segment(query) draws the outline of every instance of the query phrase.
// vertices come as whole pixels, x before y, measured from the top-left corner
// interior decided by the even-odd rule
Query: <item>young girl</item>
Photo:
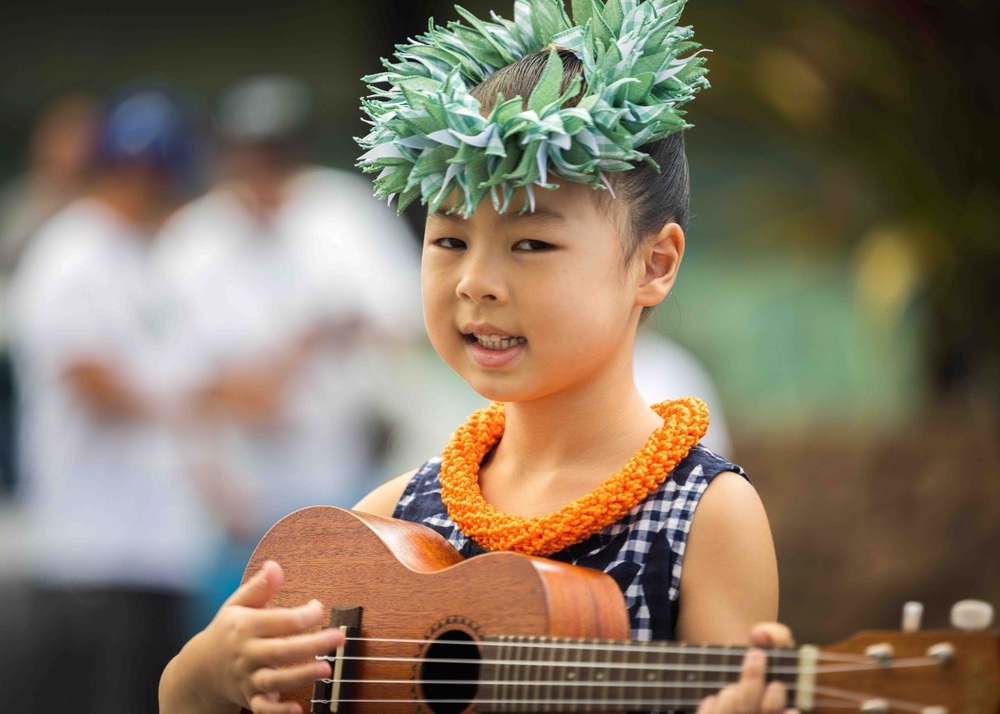
[[[675,107],[703,83],[695,61],[676,59],[690,33],[675,26],[681,3],[629,0],[574,4],[574,26],[555,0],[517,0],[513,22],[469,20],[489,43],[481,44],[463,27],[438,28],[396,54],[403,61],[373,80],[396,86],[367,107],[376,122],[363,165],[383,172],[376,184],[380,194],[401,193],[403,203],[419,196],[430,205],[423,246],[422,291],[427,332],[435,349],[476,391],[496,404],[472,416],[440,457],[377,488],[356,506],[357,510],[424,523],[441,533],[466,557],[501,548],[607,571],[626,595],[634,639],[789,646],[790,632],[772,621],[777,615],[777,572],[769,527],[759,498],[739,467],[696,444],[707,426],[707,409],[696,399],[647,406],[633,384],[631,358],[638,323],[673,288],[684,251],[688,209],[687,165]],[[305,632],[319,627],[325,610],[317,601],[298,608],[265,608],[283,579],[279,565],[270,562],[234,594],[207,628],[191,640],[165,670],[161,683],[161,712],[235,712],[240,704],[258,714],[293,714],[299,705],[281,701],[281,693],[330,675],[329,663],[313,661],[342,642],[336,631]],[[700,714],[782,710],[786,695],[781,683],[764,684],[765,654],[754,648],[744,660],[741,681],[700,703]],[[614,76],[631,73],[646,85],[644,92],[615,95]],[[663,47],[659,72],[644,72],[635,62]],[[607,83],[598,61],[616,53]],[[625,108],[615,116],[601,110],[617,101]],[[428,115],[447,126],[418,125]],[[557,187],[548,182],[549,168],[562,179]]]

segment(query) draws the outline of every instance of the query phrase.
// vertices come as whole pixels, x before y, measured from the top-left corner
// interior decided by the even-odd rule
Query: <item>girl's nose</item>
[[[468,260],[464,266],[464,270],[456,287],[456,293],[459,298],[476,302],[503,302],[506,298],[506,291],[501,278],[495,268],[490,266],[487,260],[481,258]]]

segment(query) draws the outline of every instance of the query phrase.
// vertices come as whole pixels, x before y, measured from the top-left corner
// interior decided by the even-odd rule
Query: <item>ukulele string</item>
[[[732,680],[704,681],[651,682],[647,681],[622,681],[610,680],[589,682],[585,681],[570,681],[556,682],[544,680],[474,680],[475,684],[481,686],[485,685],[496,686],[547,688],[589,687],[594,688],[624,687],[630,689],[702,689],[717,690],[736,682]],[[342,684],[381,684],[451,686],[468,686],[473,680],[379,679],[337,679]],[[872,698],[862,693],[830,688],[819,685],[813,685],[807,688],[814,692],[848,699],[854,703]],[[794,691],[800,688],[798,684],[783,682],[786,690]],[[316,681],[332,685],[336,680],[325,678]],[[900,707],[920,707],[920,705],[898,702]]]
[[[484,647],[517,647],[523,649],[544,649],[636,653],[715,655],[723,655],[727,656],[744,654],[750,649],[743,646],[730,647],[706,645],[663,645],[650,643],[640,645],[610,641],[603,641],[599,644],[580,642],[563,643],[551,642],[509,642],[448,640],[446,643],[449,647],[454,645]],[[419,639],[359,637],[346,637],[346,642],[427,645],[433,641]],[[828,652],[820,651],[818,656],[820,660],[825,659],[832,661],[849,662],[871,661],[862,655]],[[799,649],[779,648],[770,649],[763,648],[769,660],[784,658],[797,660],[800,656]]]
[[[411,698],[349,699],[337,699],[338,703],[376,703],[421,702],[425,704],[468,704],[474,700],[476,704],[560,705],[594,706],[603,707],[670,707],[701,704],[702,699],[688,699],[678,695],[672,698],[668,697],[653,698],[640,696],[572,697],[557,698],[547,697],[500,698],[492,699],[415,699]],[[859,704],[873,697],[861,693],[821,686],[812,688],[812,693],[837,699],[823,702],[823,706],[856,708]],[[895,699],[885,699],[890,708],[919,713],[927,706]],[[717,689],[729,683],[723,682],[708,682],[699,685],[683,683],[664,685],[674,689],[682,688]],[[311,699],[313,704],[331,704],[335,700],[325,699]],[[433,681],[436,685],[451,684],[443,681]],[[794,691],[797,687],[785,685],[787,690]],[[528,683],[518,683],[511,686],[521,686]],[[456,683],[468,685],[469,681]],[[546,681],[543,686],[553,684]],[[821,706],[818,702],[813,706]]]
[[[704,662],[682,664],[555,661],[531,661],[507,659],[486,659],[432,658],[433,662],[439,664],[468,664],[510,666],[542,666],[571,668],[609,669],[655,671],[722,672],[735,673],[743,671],[740,665],[717,665]],[[856,663],[833,664],[817,666],[811,669],[818,674],[842,673],[909,668],[941,665],[937,659],[930,657],[920,657],[894,660],[884,664],[866,658]],[[314,659],[333,662],[339,659],[346,661],[391,662],[421,663],[427,661],[424,657],[343,655],[342,657],[319,655]],[[801,670],[795,666],[768,667],[768,672],[772,674],[799,674]]]
[[[589,700],[578,699],[572,700],[522,700],[506,699],[486,700],[476,699],[475,704],[508,705],[520,704],[536,706],[549,705],[557,706],[568,705],[627,707],[694,707],[701,703],[701,699],[675,700],[664,701],[660,700],[599,700],[595,699]],[[333,700],[317,699],[307,700],[314,704],[330,704],[334,703],[343,704],[353,703],[382,704],[418,703],[431,704],[448,704],[468,706],[472,700],[464,699],[386,699],[371,699],[343,699]]]
[[[718,690],[735,682],[729,680],[698,682],[689,682],[685,681],[671,682],[607,681],[594,682],[578,681],[556,682],[540,680],[529,681],[507,680],[476,680],[477,685],[544,688],[561,687],[606,687],[622,686],[632,689],[656,689],[654,688]],[[341,679],[340,684],[383,684],[453,686],[468,686],[471,680],[441,680]],[[814,685],[809,688],[814,693],[846,700],[853,706],[872,698],[871,695],[818,685]],[[890,698],[887,702],[894,708],[917,712],[921,712],[927,706]],[[784,686],[787,691],[793,692],[799,689],[799,685],[785,682]],[[598,701],[605,703],[603,699],[590,698],[573,701],[586,702]],[[320,679],[324,684],[334,684],[334,679]],[[554,702],[555,700],[545,698],[534,701]],[[657,703],[663,703],[662,699],[658,699]],[[571,700],[558,700],[566,703]]]

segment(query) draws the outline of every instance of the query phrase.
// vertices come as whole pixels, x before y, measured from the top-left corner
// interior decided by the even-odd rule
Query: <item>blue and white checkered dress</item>
[[[623,518],[578,544],[552,555],[551,559],[599,570],[611,576],[621,588],[629,612],[634,640],[673,640],[677,616],[678,595],[686,542],[695,509],[706,488],[718,474],[731,470],[746,477],[742,468],[698,445],[675,468],[670,477]],[[434,458],[423,465],[409,482],[394,511],[393,517],[428,526],[442,535],[466,558],[487,552],[468,538],[449,517],[441,496],[439,477],[441,458]]]

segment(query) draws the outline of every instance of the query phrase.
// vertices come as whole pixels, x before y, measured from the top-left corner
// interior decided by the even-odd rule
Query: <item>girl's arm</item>
[[[748,644],[751,630],[756,623],[774,621],[778,613],[778,576],[776,559],[768,520],[757,492],[743,477],[730,471],[717,476],[704,493],[694,515],[684,554],[679,599],[681,604],[677,628],[678,638],[688,642],[724,644]]]
[[[377,487],[354,506],[353,510],[384,517],[391,518],[396,506],[410,480],[418,470],[414,470],[397,477]]]
[[[778,610],[778,573],[771,532],[763,506],[755,489],[742,476],[729,472],[718,475],[702,497],[693,519],[685,550],[679,597],[682,604],[677,627],[678,638],[686,642],[787,647],[794,645],[788,628],[774,623]],[[779,682],[764,686],[765,658],[760,650],[752,650],[745,659],[740,684],[727,687],[717,696],[706,698],[697,714],[727,714],[731,712],[781,712],[786,701],[784,687]]]

